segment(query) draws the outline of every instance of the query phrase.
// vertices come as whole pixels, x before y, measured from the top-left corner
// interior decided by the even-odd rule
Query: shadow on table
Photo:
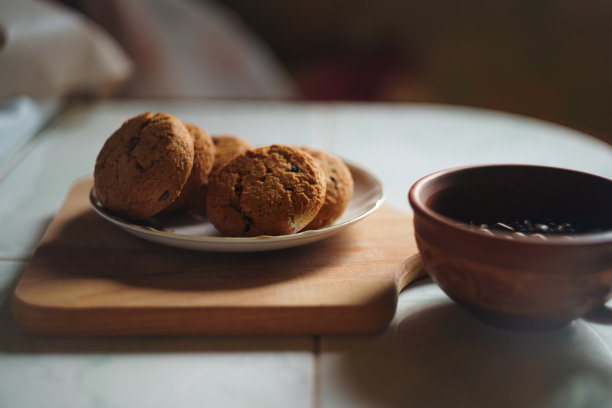
[[[562,330],[536,333],[509,332],[484,325],[449,300],[442,300],[418,309],[399,314],[398,323],[381,335],[358,339],[331,339],[323,351],[337,353],[335,363],[327,366],[324,358],[322,365],[325,374],[334,381],[344,381],[341,387],[322,384],[323,398],[342,399],[347,397],[336,395],[338,389],[348,389],[350,398],[355,398],[356,406],[397,407],[413,406],[418,407],[544,407],[600,407],[609,406],[612,399],[612,355],[608,345],[583,321],[577,321]]]

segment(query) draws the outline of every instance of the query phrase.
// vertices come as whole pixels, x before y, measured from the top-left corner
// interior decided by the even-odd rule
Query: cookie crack
[[[112,168],[114,169],[116,183],[118,183],[120,182],[119,165],[118,166],[119,159],[117,158],[115,158]]]
[[[240,202],[242,195],[243,190],[242,181],[242,175],[236,179],[236,181],[233,186],[233,190],[236,195],[237,199],[230,199],[230,205],[239,215],[242,218],[245,225],[243,232],[244,234],[248,233],[255,224],[253,218],[247,214],[241,206]]]
[[[242,181],[242,177],[240,176],[236,181],[233,188],[234,193],[236,194],[239,199],[241,199],[242,192],[243,190]]]
[[[140,162],[136,160],[134,160],[135,167],[141,172],[145,172],[147,171],[156,165],[159,161],[160,160],[154,159],[148,165],[144,165]]]
[[[130,154],[133,150],[139,143],[141,139],[141,136],[143,132],[145,127],[149,125],[151,122],[151,120],[146,120],[145,119],[138,130],[137,134],[130,137],[127,141],[128,154],[129,152]]]
[[[245,215],[243,215],[244,219],[246,223],[245,227],[243,231],[245,234],[249,232],[251,228],[254,223],[252,218]]]

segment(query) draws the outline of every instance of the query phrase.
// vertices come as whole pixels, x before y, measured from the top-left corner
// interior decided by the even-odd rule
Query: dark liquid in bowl
[[[601,190],[590,190],[586,193],[582,191],[560,190],[521,190],[521,186],[511,185],[506,189],[500,187],[498,183],[478,183],[453,186],[432,194],[427,203],[429,207],[440,214],[458,221],[479,226],[484,223],[490,228],[499,222],[517,229],[520,223],[525,225],[525,221],[534,226],[538,224],[549,226],[548,232],[571,234],[579,234],[612,231],[612,196]],[[570,224],[563,227],[564,231],[558,231],[558,225]]]
[[[430,186],[431,191],[425,203],[427,207],[442,215],[467,224],[471,222],[479,226],[485,223],[489,228],[499,223],[516,229],[527,220],[533,227],[537,224],[548,226],[548,232],[578,234],[612,231],[612,184],[610,180],[595,176],[558,169],[526,166],[494,166],[481,168],[468,169],[449,174]],[[567,231],[558,231],[557,226],[569,224]]]
[[[559,221],[549,217],[523,217],[519,220],[507,221],[495,221],[491,222],[470,220],[469,225],[477,228],[508,233],[516,233],[524,235],[531,235],[535,234],[546,235],[567,235],[603,232],[603,229],[574,222],[567,222],[567,220]]]

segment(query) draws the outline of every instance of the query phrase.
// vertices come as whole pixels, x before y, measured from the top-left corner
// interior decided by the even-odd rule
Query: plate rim
[[[318,238],[323,239],[367,217],[380,208],[386,198],[383,183],[376,175],[367,169],[350,161],[342,159],[354,175],[357,170],[373,180],[379,191],[376,201],[370,208],[354,217],[337,224],[313,230],[300,231],[294,234],[274,236],[264,235],[253,237],[239,237],[194,235],[160,230],[150,227],[138,225],[130,222],[119,216],[113,214],[102,206],[95,194],[95,184],[89,190],[89,202],[94,211],[103,218],[121,228],[142,238],[165,245],[186,248],[185,246],[169,244],[166,240],[179,241],[186,243],[210,245],[210,248],[198,247],[194,246],[190,249],[198,249],[202,251],[220,251],[223,246],[236,246],[236,250],[247,252],[243,247],[250,245],[283,248],[285,244],[294,244],[289,246],[295,246],[300,244],[294,242],[306,240],[303,244],[313,242]],[[254,248],[248,251],[256,251],[261,250]],[[232,251],[232,249],[224,249],[224,251]]]

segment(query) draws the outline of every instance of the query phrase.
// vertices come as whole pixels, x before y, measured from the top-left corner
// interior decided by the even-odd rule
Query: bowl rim
[[[537,168],[553,170],[559,170],[596,178],[612,183],[612,179],[598,175],[565,167],[533,164],[513,163],[484,163],[451,167],[436,171],[420,178],[409,188],[408,200],[415,214],[420,214],[437,223],[456,230],[482,237],[521,245],[562,246],[578,246],[598,244],[612,244],[612,230],[598,232],[573,234],[569,240],[567,236],[547,236],[545,240],[528,236],[518,239],[510,238],[508,233],[492,230],[481,230],[456,219],[442,215],[425,205],[421,192],[426,184],[445,175],[468,170],[492,168],[512,167],[531,168]]]

